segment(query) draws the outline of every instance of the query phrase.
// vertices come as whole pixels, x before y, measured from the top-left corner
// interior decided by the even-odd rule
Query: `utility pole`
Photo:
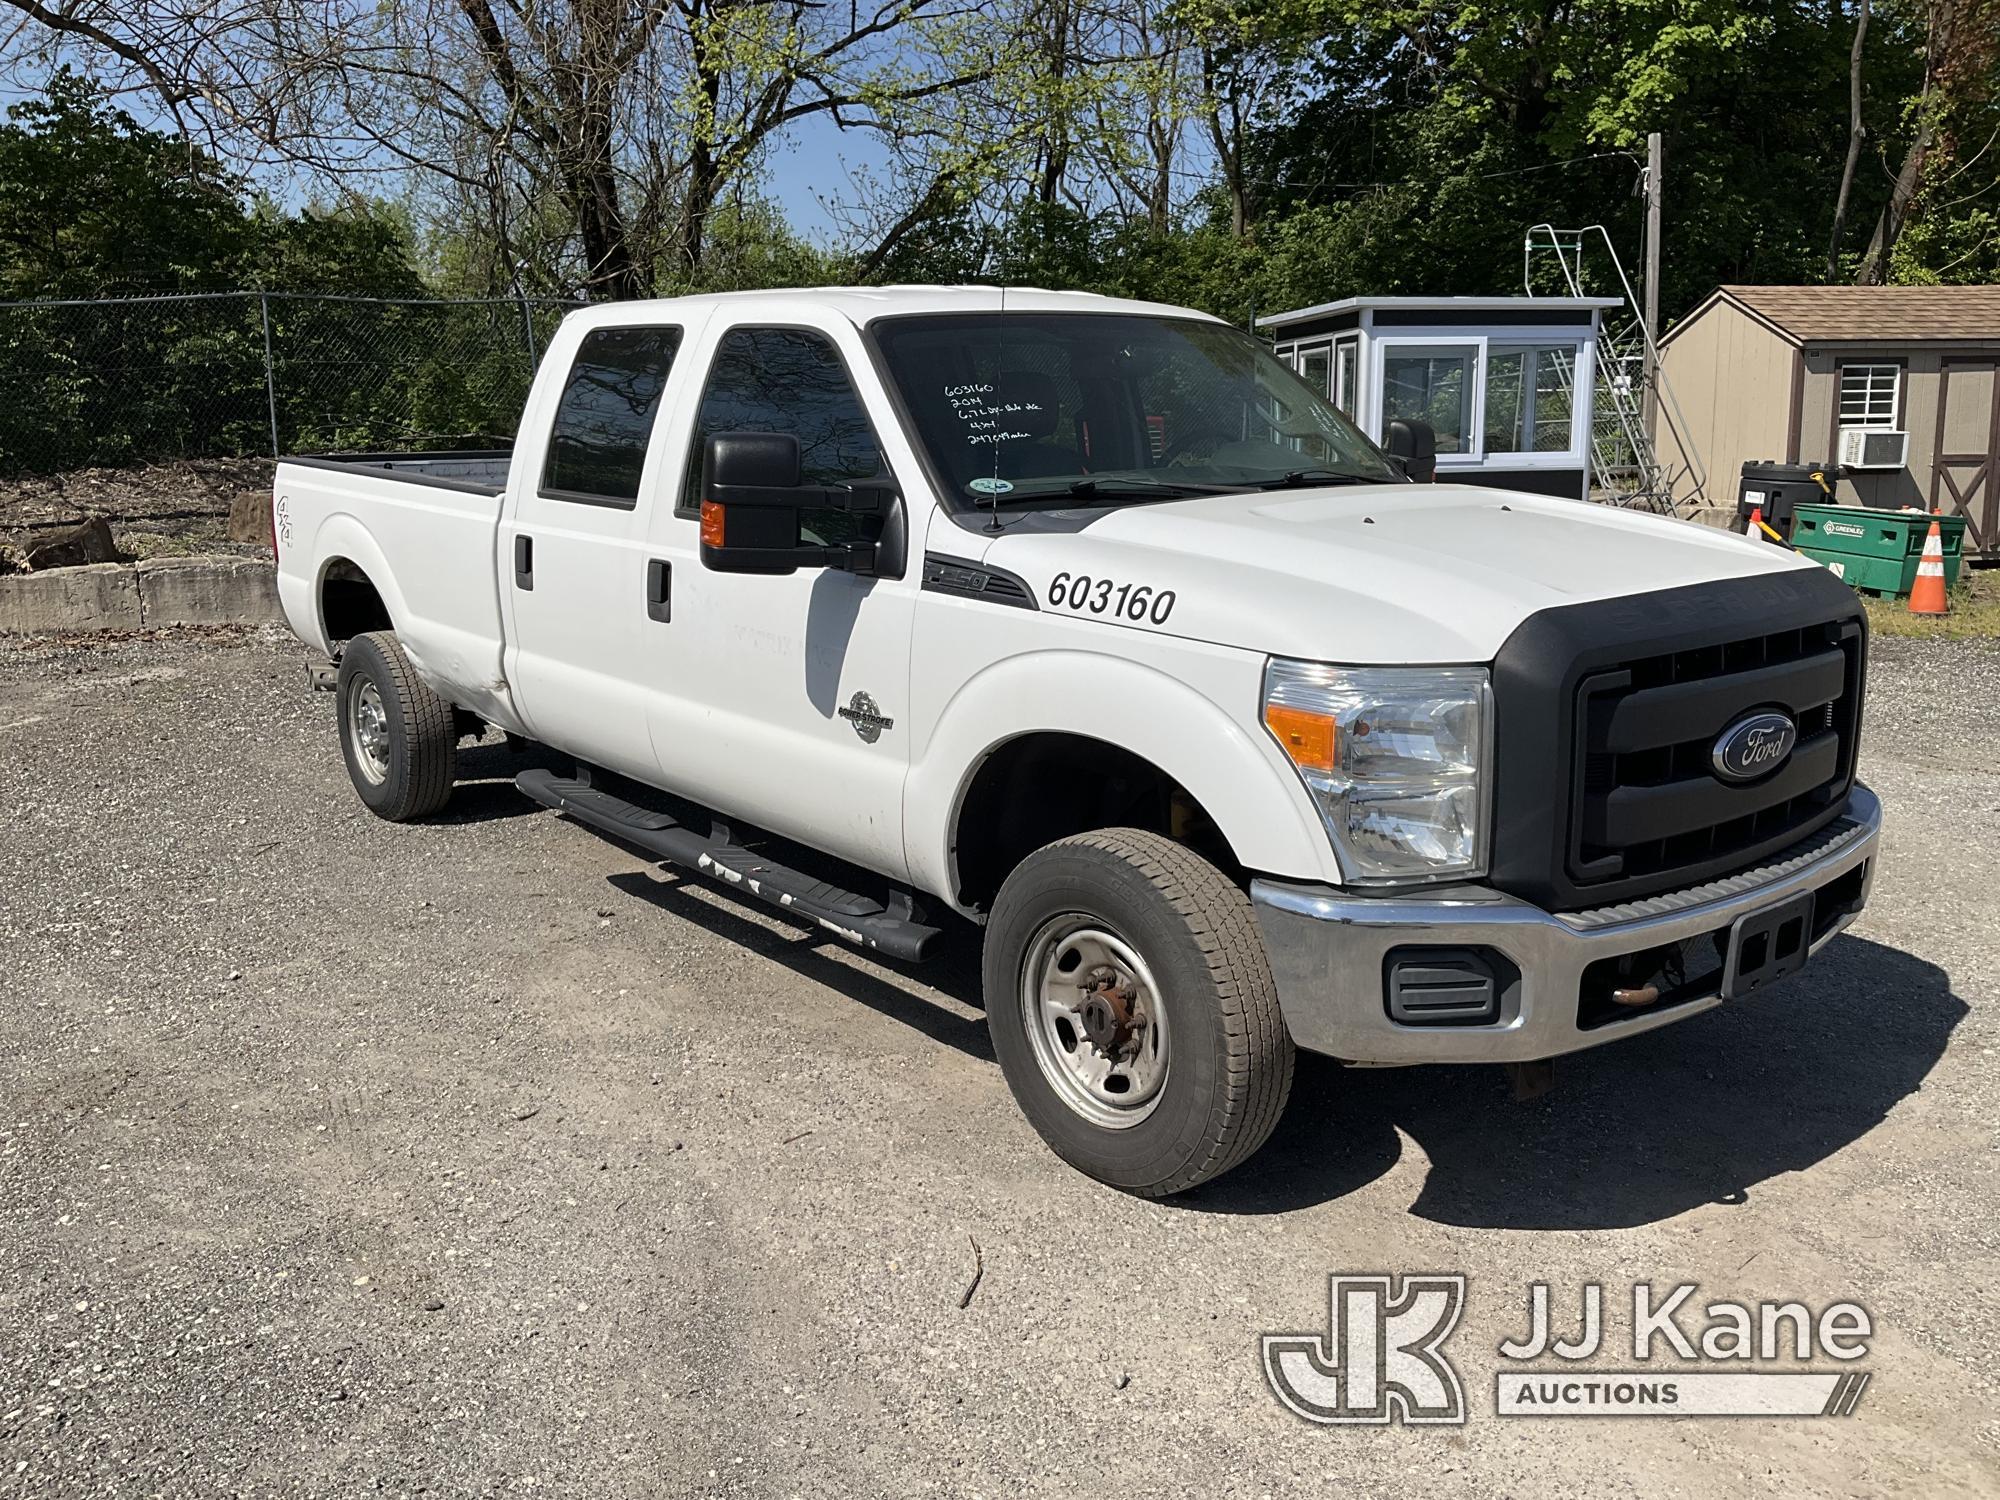
[[[1642,419],[1645,432],[1656,444],[1658,361],[1656,340],[1659,323],[1659,289],[1661,269],[1661,245],[1663,181],[1663,146],[1661,133],[1655,131],[1648,134],[1645,180],[1646,207],[1643,286],[1643,370]]]

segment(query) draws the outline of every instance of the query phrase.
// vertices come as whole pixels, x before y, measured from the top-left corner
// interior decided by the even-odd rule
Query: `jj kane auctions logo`
[[[1529,1285],[1526,1332],[1499,1343],[1494,1410],[1504,1416],[1844,1416],[1854,1412],[1871,1377],[1865,1370],[1750,1369],[1750,1362],[1833,1360],[1846,1364],[1865,1357],[1874,1325],[1865,1307],[1838,1301],[1817,1312],[1798,1301],[1711,1301],[1697,1306],[1698,1285],[1682,1283],[1662,1292],[1646,1281],[1631,1287],[1630,1350],[1636,1369],[1580,1368],[1606,1349],[1605,1289],[1596,1282],[1582,1286],[1573,1336],[1557,1333],[1549,1283]],[[1264,1374],[1281,1403],[1298,1416],[1319,1424],[1464,1424],[1468,1410],[1460,1374],[1444,1350],[1465,1309],[1468,1279],[1460,1274],[1365,1274],[1331,1275],[1327,1332],[1264,1335],[1261,1344]]]

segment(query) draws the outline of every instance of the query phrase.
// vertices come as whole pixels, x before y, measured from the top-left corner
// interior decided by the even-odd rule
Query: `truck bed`
[[[279,595],[295,632],[326,650],[332,645],[320,607],[322,579],[354,569],[367,579],[387,607],[400,640],[418,670],[445,696],[511,728],[514,719],[502,669],[503,626],[496,547],[511,453],[504,449],[282,457],[274,481],[279,533]]]
[[[511,463],[511,450],[503,449],[381,453],[322,454],[285,457],[283,463],[328,468],[338,472],[357,470],[379,471],[392,477],[417,483],[495,495],[503,492]]]

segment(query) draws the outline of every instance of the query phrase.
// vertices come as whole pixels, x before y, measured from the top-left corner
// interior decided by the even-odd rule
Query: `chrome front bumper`
[[[1584,971],[1593,962],[1727,930],[1737,919],[1830,884],[1862,866],[1858,899],[1810,941],[1814,952],[1858,915],[1872,884],[1881,825],[1880,801],[1857,783],[1842,818],[1792,850],[1754,869],[1694,888],[1590,911],[1553,914],[1484,887],[1439,888],[1422,894],[1370,898],[1326,887],[1257,880],[1250,887],[1287,1023],[1297,1046],[1363,1065],[1530,1061],[1588,1048],[1687,1018],[1722,1002],[1718,992],[1633,1011],[1587,1029],[1578,1023]],[[1418,1026],[1392,1020],[1385,999],[1385,962],[1393,949],[1424,945],[1493,949],[1518,968],[1520,976],[1491,1024]]]

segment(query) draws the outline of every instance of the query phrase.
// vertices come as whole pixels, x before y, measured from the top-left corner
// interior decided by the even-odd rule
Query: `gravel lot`
[[[147,640],[0,643],[0,1495],[1018,1495],[2000,1495],[2000,1079],[1993,1008],[2000,997],[2000,652],[1982,643],[1878,642],[1865,761],[1891,821],[1874,907],[1803,976],[1750,1003],[1560,1064],[1552,1096],[1515,1104],[1497,1070],[1346,1073],[1308,1059],[1280,1135],[1251,1166],[1173,1205],[1121,1198],[1061,1167],[1016,1115],[972,1005],[688,882],[655,879],[637,859],[519,798],[504,749],[479,749],[447,821],[400,829],[365,814],[344,781],[327,698],[303,690],[299,647],[278,634],[180,634]],[[1525,1421],[1492,1416],[1496,1342],[1521,1330],[1527,1281],[1549,1279],[1571,1315],[1580,1282],[1608,1283],[1610,1368],[1629,1364],[1627,1283],[1701,1281],[1705,1296],[1864,1301],[1877,1317],[1866,1400],[1850,1419]],[[1329,1271],[1464,1270],[1474,1282],[1452,1345],[1474,1412],[1463,1429],[1313,1429],[1278,1408],[1259,1373],[1257,1334],[1323,1327]]]

